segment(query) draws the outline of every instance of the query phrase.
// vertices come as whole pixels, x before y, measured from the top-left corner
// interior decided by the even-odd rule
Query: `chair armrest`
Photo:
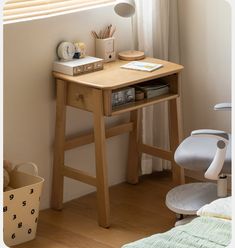
[[[231,103],[221,103],[217,104],[214,106],[214,110],[218,110],[231,111],[232,107]]]
[[[224,131],[208,129],[201,129],[199,130],[195,130],[191,132],[191,136],[197,136],[201,135],[199,136],[214,138],[227,140],[227,141],[229,140],[229,136],[228,133],[224,132]]]
[[[204,175],[207,179],[213,180],[217,180],[221,171],[223,167],[226,155],[227,146],[229,142],[229,137],[227,133],[222,131],[216,130],[205,129],[203,130],[196,130],[191,133],[191,136],[200,137],[214,138],[217,139],[217,147],[214,159],[207,170]]]

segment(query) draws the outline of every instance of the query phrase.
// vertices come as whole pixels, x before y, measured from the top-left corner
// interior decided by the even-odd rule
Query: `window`
[[[94,6],[109,4],[115,2],[115,0],[7,0],[4,6],[3,15],[3,20],[4,24],[22,21],[37,19],[68,13],[72,13],[81,10],[96,7]]]

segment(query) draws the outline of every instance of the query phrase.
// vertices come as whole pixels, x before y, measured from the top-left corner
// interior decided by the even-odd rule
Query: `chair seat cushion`
[[[187,138],[180,144],[175,153],[174,158],[177,164],[182,167],[186,169],[197,171],[206,171],[210,165],[215,155],[217,147],[217,139],[213,138],[191,136]],[[227,148],[226,157],[224,165],[222,172],[225,173],[231,174],[231,135],[229,135],[229,144]]]

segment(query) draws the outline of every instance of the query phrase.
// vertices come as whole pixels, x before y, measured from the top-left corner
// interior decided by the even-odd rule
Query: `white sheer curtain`
[[[178,17],[177,0],[136,0],[136,6],[137,14],[134,22],[135,28],[135,43],[138,50],[144,51],[147,56],[155,57],[156,58],[178,62],[179,58],[178,26]],[[168,122],[168,118],[167,114],[168,108],[167,103],[163,103],[154,106],[148,107],[143,110],[143,142],[148,144],[167,149],[169,149]],[[144,154],[142,157],[142,174],[148,174],[153,172],[151,171],[161,171],[165,169],[170,169],[170,163],[166,161]]]

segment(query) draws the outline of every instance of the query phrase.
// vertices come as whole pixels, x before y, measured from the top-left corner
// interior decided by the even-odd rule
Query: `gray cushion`
[[[187,138],[180,144],[175,153],[174,158],[177,164],[182,167],[186,169],[200,171],[206,171],[207,169],[210,165],[215,155],[217,147],[217,140],[213,138],[205,138],[199,137],[191,136]],[[227,149],[226,157],[224,165],[222,172],[225,173],[231,174],[231,135],[229,135],[229,139],[230,141],[228,146]]]

